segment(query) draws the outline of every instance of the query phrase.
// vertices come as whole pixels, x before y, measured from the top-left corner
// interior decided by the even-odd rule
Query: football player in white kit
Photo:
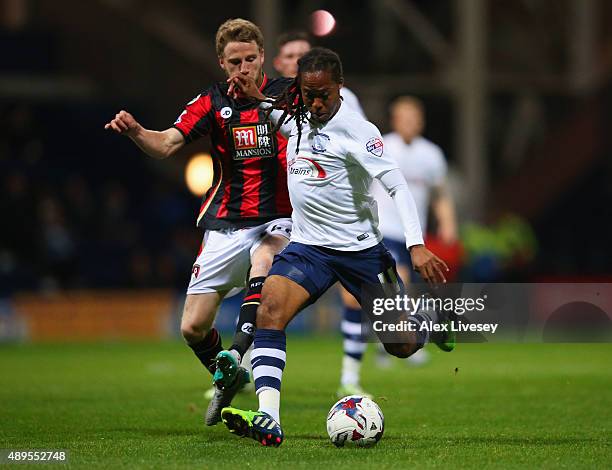
[[[277,41],[278,53],[273,60],[273,65],[276,71],[284,78],[295,78],[298,70],[298,60],[312,48],[311,38],[305,31],[293,31],[280,34]],[[231,378],[236,372],[239,360],[235,355],[237,351],[229,351],[234,357],[225,350],[217,356],[217,365],[216,376]],[[365,115],[356,95],[346,87],[341,87],[340,94],[343,100],[343,104],[359,114],[365,119]],[[251,348],[242,353],[241,364],[245,366],[250,363]],[[217,386],[213,386],[207,393],[207,398],[212,400]],[[245,305],[250,304],[248,294],[245,298]],[[360,390],[354,389],[349,394],[356,394]],[[346,351],[346,344],[351,344],[351,340],[344,341]],[[350,373],[343,376],[354,377]],[[350,324],[350,328],[355,328],[354,324]],[[346,320],[342,325],[349,324]],[[354,321],[360,322],[360,317]],[[365,342],[362,347],[365,349]],[[350,360],[353,366],[354,361]],[[347,292],[347,296],[352,298]]]
[[[377,128],[347,107],[341,106],[340,91],[343,82],[342,65],[337,54],[325,48],[314,48],[301,58],[295,83],[271,103],[262,103],[263,107],[273,107],[271,118],[288,138],[288,183],[293,210],[293,230],[290,244],[276,257],[262,291],[261,305],[258,310],[252,364],[259,404],[259,411],[246,411],[230,408],[223,408],[222,419],[231,431],[240,436],[249,436],[266,446],[279,446],[284,438],[280,423],[280,388],[286,357],[285,327],[303,307],[315,301],[338,280],[361,303],[363,285],[383,287],[383,282],[399,284],[394,259],[381,242],[382,236],[378,229],[375,204],[369,192],[373,177],[378,179],[395,202],[413,265],[429,283],[445,282],[446,264],[425,248],[415,205],[405,180],[393,159],[385,154],[383,141]],[[416,328],[402,336],[403,342],[385,342],[385,348],[391,355],[409,357],[430,339],[429,332]],[[249,77],[235,75],[229,78],[229,93],[239,93],[263,101],[267,99]],[[449,319],[430,311],[419,311],[406,318],[407,322],[447,323]],[[442,349],[448,351],[454,349],[454,336],[450,332],[431,339]]]
[[[360,371],[363,355],[367,346],[361,334],[361,307],[350,293],[340,286],[340,291],[343,303],[341,327],[343,338],[343,354],[341,378],[341,382],[337,392],[339,398],[349,395],[362,395],[372,397],[360,386]],[[297,74],[298,68],[298,60],[313,47],[309,34],[303,31],[291,31],[279,35],[277,42],[278,52],[273,61],[273,65],[276,71],[284,77],[294,78]],[[361,115],[365,119],[367,119],[356,95],[344,85],[339,91],[342,98],[342,106],[347,107]],[[385,353],[381,350],[381,360],[390,361]],[[426,352],[425,350],[421,350],[414,355],[410,359]],[[401,232],[401,226],[396,229]],[[391,252],[395,258],[395,253]]]
[[[430,204],[437,227],[437,235],[444,244],[453,244],[457,237],[457,227],[453,202],[446,184],[447,164],[441,149],[421,135],[425,124],[425,114],[422,102],[415,97],[401,96],[394,100],[390,108],[392,132],[383,136],[386,152],[394,158],[400,170],[406,179],[415,202],[423,233],[427,233],[427,217]],[[338,397],[364,393],[360,386],[360,372],[362,357],[367,345],[361,335],[361,308],[353,296],[344,290],[342,294],[344,306],[342,327],[344,338],[344,354],[342,365],[341,383],[337,393]],[[402,228],[397,224],[398,216],[394,203],[381,184],[374,180],[371,190],[372,195],[377,202],[379,218],[379,229],[384,237],[383,241],[396,261],[399,274],[404,283],[418,282],[418,275],[412,268],[410,257],[404,242]],[[427,360],[427,351],[422,349],[407,359],[414,365],[421,364]],[[389,359],[383,352],[378,362],[384,365]]]

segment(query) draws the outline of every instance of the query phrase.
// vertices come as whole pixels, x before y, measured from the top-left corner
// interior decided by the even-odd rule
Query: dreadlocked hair
[[[271,104],[266,117],[275,109],[284,111],[274,128],[273,133],[277,132],[285,121],[295,120],[298,132],[298,137],[296,149],[296,154],[300,144],[303,124],[308,118],[308,109],[304,103],[301,91],[301,77],[303,73],[325,71],[330,72],[332,79],[339,84],[343,82],[343,72],[341,60],[338,54],[329,49],[320,47],[314,47],[298,60],[298,72],[296,77],[290,85],[286,88],[284,92],[277,97],[266,101]]]

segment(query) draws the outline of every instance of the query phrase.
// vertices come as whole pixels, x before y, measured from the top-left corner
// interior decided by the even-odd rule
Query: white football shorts
[[[227,297],[237,294],[245,287],[247,274],[250,267],[250,259],[252,254],[261,243],[263,238],[267,235],[279,235],[289,239],[291,234],[292,222],[290,218],[283,218],[274,220],[258,226],[240,229],[209,230],[205,231],[200,251],[193,266],[187,294],[198,294],[228,291]]]

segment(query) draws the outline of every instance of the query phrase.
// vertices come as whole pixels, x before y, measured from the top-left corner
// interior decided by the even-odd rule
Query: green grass
[[[288,361],[283,384],[282,419],[287,441],[278,449],[265,448],[252,441],[231,436],[223,425],[206,429],[201,417],[206,405],[201,396],[210,379],[202,373],[190,351],[179,342],[88,345],[0,345],[0,448],[55,448],[70,449],[71,466],[85,468],[323,468],[391,468],[452,467],[611,468],[612,464],[612,345],[540,345],[460,344],[454,353],[432,351],[433,361],[422,368],[409,368],[396,359],[391,370],[376,370],[371,353],[364,364],[363,385],[374,394],[386,417],[385,435],[376,447],[369,449],[337,449],[328,442],[325,430],[325,417],[335,398],[341,355],[339,338],[288,338]],[[233,403],[239,407],[255,407],[255,396],[241,396]]]

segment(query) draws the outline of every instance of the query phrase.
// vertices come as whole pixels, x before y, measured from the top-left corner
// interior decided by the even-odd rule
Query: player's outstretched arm
[[[182,147],[186,143],[183,136],[176,128],[170,128],[164,131],[157,131],[149,130],[140,125],[129,112],[123,110],[116,114],[115,118],[105,125],[105,129],[114,131],[119,134],[127,136],[145,153],[154,158],[161,159],[166,158],[172,155]]]
[[[446,282],[445,273],[449,270],[445,262],[435,255],[424,246],[421,229],[415,203],[411,193],[400,170],[395,168],[381,175],[379,179],[395,203],[405,234],[406,244],[411,256],[414,269],[419,272],[425,281],[431,284]]]
[[[353,120],[347,131],[351,132],[354,140],[350,150],[352,155],[372,177],[379,180],[395,204],[404,233],[407,248],[410,252],[414,267],[429,284],[446,282],[445,273],[449,270],[445,263],[431,252],[424,246],[423,235],[415,202],[404,177],[394,160],[384,152],[384,145],[378,129],[371,123],[361,120]]]

